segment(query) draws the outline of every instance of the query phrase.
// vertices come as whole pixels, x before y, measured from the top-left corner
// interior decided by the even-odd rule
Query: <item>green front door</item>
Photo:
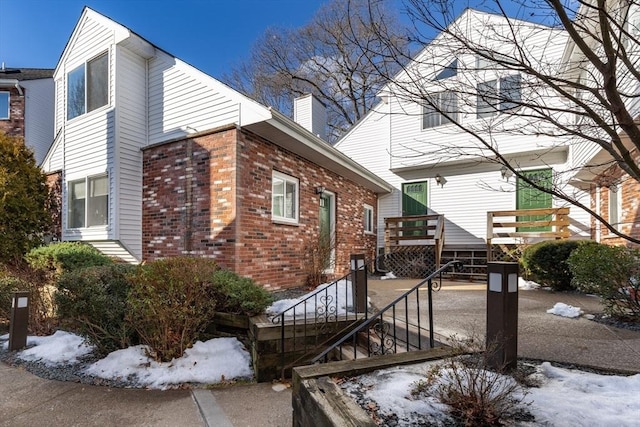
[[[331,261],[333,249],[332,246],[331,208],[332,197],[327,194],[322,194],[320,197],[320,204],[319,217],[320,221],[319,228],[319,255],[324,258],[323,264],[325,269],[331,268]]]
[[[551,194],[544,192],[533,187],[520,178],[517,179],[516,201],[516,209],[544,209],[552,207],[552,198]],[[552,188],[552,169],[538,169],[540,170],[522,171],[521,174],[530,180],[545,188]],[[518,221],[528,221],[549,220],[553,219],[551,215],[533,215],[531,216],[518,217]],[[527,232],[546,231],[551,231],[551,226],[542,226],[540,227],[518,227],[517,231]]]
[[[402,184],[402,216],[421,215],[427,214],[427,182],[415,182],[413,183],[406,183]],[[424,221],[411,221],[404,224],[405,227],[414,227],[424,225]],[[417,235],[421,234],[418,230],[406,233],[404,235]]]

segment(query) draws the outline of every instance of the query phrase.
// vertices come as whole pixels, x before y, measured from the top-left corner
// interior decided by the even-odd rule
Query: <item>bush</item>
[[[567,260],[573,251],[580,246],[595,243],[588,241],[562,240],[549,240],[540,242],[528,247],[524,250],[520,261],[527,275],[535,281],[552,288],[557,291],[563,291],[575,289],[572,284],[572,275],[568,265]]]
[[[168,361],[183,355],[184,351],[195,343],[199,333],[211,322],[215,313],[216,303],[210,278],[218,268],[212,260],[201,258],[176,257],[159,260],[140,267],[131,278],[132,289],[129,295],[127,320],[134,326],[142,342],[151,348],[150,356],[160,361]]]
[[[456,425],[473,426],[494,426],[511,424],[515,417],[526,412],[526,390],[511,376],[490,369],[492,353],[498,347],[494,343],[482,353],[483,340],[475,338],[465,341],[460,341],[454,335],[453,339],[453,349],[458,355],[444,360],[434,365],[428,370],[426,378],[415,383],[412,390],[412,396],[428,399],[435,397],[443,403],[449,405],[451,414],[459,421]],[[470,351],[474,354],[463,354]]]
[[[21,259],[30,249],[42,244],[42,237],[50,228],[51,216],[47,209],[47,204],[49,200],[49,190],[46,184],[46,177],[37,164],[31,150],[26,146],[21,138],[9,136],[0,131],[0,194],[2,198],[0,207],[0,262],[11,263]]]
[[[580,291],[594,293],[601,297],[607,314],[617,317],[633,317],[640,320],[640,251],[625,248],[598,244],[581,246],[572,253],[568,260],[568,264],[573,275],[573,283]]]
[[[9,320],[11,311],[11,305],[13,292],[28,289],[26,284],[25,284],[18,278],[8,275],[0,275],[0,319]]]
[[[114,263],[111,259],[90,245],[74,242],[60,242],[36,248],[30,251],[25,257],[27,261],[32,267],[55,272],[56,275],[75,270],[88,267],[108,265]]]
[[[134,329],[125,319],[127,307],[127,299],[131,286],[126,276],[135,271],[135,266],[123,264],[112,264],[112,265],[93,267],[66,272],[58,279],[55,300],[57,307],[58,318],[96,346],[99,352],[105,355],[112,351],[124,348],[137,343]]]
[[[216,301],[216,311],[227,313],[248,315],[250,316],[262,313],[273,302],[273,298],[270,293],[250,279],[241,277],[231,271],[223,270],[219,270],[213,273],[212,277],[214,297]]]
[[[43,271],[30,268],[26,265],[17,263],[0,269],[0,318],[10,319],[11,303],[13,292],[18,291],[27,291],[29,295],[29,317],[28,332],[33,335],[47,335],[55,331],[57,324],[55,314],[53,296],[55,289],[50,283]]]

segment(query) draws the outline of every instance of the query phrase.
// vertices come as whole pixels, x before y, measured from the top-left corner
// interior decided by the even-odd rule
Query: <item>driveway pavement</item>
[[[640,372],[640,332],[612,327],[589,320],[582,316],[576,319],[557,316],[545,312],[559,302],[581,308],[586,314],[602,312],[602,306],[597,297],[570,293],[558,293],[540,289],[538,290],[519,290],[518,343],[518,355],[522,357],[569,363],[619,371]],[[461,336],[478,336],[484,338],[486,330],[486,283],[454,282],[446,281],[438,292],[434,292],[434,331],[445,339],[454,335]],[[370,295],[373,303],[379,307],[388,303],[416,284],[417,280],[369,280]]]

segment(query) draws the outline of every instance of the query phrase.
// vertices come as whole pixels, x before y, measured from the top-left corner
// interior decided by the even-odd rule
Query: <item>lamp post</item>
[[[487,323],[486,344],[489,366],[497,370],[514,370],[517,366],[517,342],[518,320],[518,264],[507,262],[489,262],[487,266]]]

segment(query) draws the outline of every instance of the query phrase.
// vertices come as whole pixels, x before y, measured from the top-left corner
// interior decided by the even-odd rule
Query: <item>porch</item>
[[[452,278],[481,279],[486,278],[486,264],[490,261],[515,261],[511,251],[519,244],[554,239],[566,239],[570,237],[569,224],[569,208],[525,209],[487,212],[486,244],[450,245],[445,244],[445,216],[437,214],[385,218],[384,270],[391,271],[398,277],[423,277],[448,261],[459,260],[463,262],[464,270],[449,274]]]

